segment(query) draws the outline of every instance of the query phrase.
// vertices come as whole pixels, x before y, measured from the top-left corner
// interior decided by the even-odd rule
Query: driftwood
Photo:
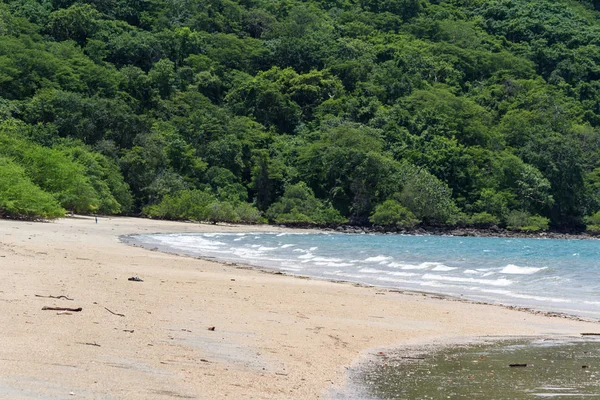
[[[600,336],[600,333],[592,332],[585,332],[580,334],[583,336]]]
[[[88,345],[93,346],[100,347],[102,346],[98,344],[94,342],[95,343],[87,342],[76,342],[79,344]]]
[[[514,364],[509,364],[509,367],[527,367],[528,364],[522,363],[524,364],[518,363]]]
[[[82,309],[81,307],[77,308],[57,307],[46,307],[46,306],[41,309],[43,310],[64,311],[78,312],[82,311]]]
[[[105,307],[104,308],[112,314],[115,315],[123,317],[125,317],[125,315],[124,314],[116,313]]]
[[[58,296],[54,296],[50,295],[46,296],[35,294],[35,297],[45,298],[62,299],[73,301],[74,299],[68,297],[63,295]]]

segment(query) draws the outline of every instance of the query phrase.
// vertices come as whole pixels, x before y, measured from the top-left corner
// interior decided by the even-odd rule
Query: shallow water
[[[129,239],[150,248],[157,247],[163,250],[197,256],[242,263],[283,271],[293,274],[337,280],[342,280],[409,290],[424,291],[463,297],[472,300],[535,308],[540,310],[561,312],[600,319],[600,240],[572,240],[386,235],[271,233],[208,233],[203,234],[167,234],[139,235]]]
[[[493,399],[502,400],[551,398],[555,399],[600,398],[600,343],[591,341],[537,340],[504,341],[499,343],[453,347],[431,352],[399,351],[390,354],[381,353],[353,374],[355,385],[345,393],[339,393],[333,397],[340,399]],[[510,367],[512,363],[522,365]]]

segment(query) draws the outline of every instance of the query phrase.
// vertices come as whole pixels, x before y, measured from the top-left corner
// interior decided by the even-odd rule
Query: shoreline
[[[147,245],[142,241],[137,239],[135,235],[120,235],[118,240],[127,245],[144,249],[148,251],[156,251],[177,256],[225,264],[240,269],[248,269],[268,274],[287,276],[299,279],[323,281],[338,284],[349,284],[357,287],[372,288],[383,292],[398,293],[411,296],[426,296],[437,299],[481,305],[499,307],[510,310],[525,312],[536,315],[540,315],[552,318],[563,318],[583,322],[600,323],[600,318],[595,318],[549,309],[545,310],[527,306],[506,304],[501,302],[496,303],[483,300],[476,300],[465,297],[425,290],[418,290],[371,284],[365,282],[305,275],[257,265],[234,261],[220,260],[216,257],[196,255],[172,249],[167,246]],[[278,229],[289,229],[282,226],[263,225],[274,229],[264,232],[274,232]],[[321,230],[296,229],[300,231],[320,233],[326,232]],[[161,232],[153,232],[146,235],[161,235]],[[256,232],[249,229],[245,233]]]
[[[272,399],[320,398],[330,395],[332,388],[345,384],[347,367],[374,348],[389,348],[427,342],[443,343],[457,337],[527,336],[536,335],[570,336],[598,330],[598,323],[550,317],[500,307],[390,291],[379,288],[308,279],[143,249],[121,243],[118,236],[153,232],[174,233],[269,231],[284,229],[273,227],[192,224],[120,217],[100,218],[96,225],[92,217],[76,217],[45,224],[0,219],[0,324],[3,328],[3,345],[0,349],[0,398],[66,398],[72,393],[78,398],[249,398]],[[80,307],[84,310],[68,315],[41,309],[48,306]],[[36,296],[67,296],[74,301]],[[127,281],[131,276],[140,276],[145,282]]]

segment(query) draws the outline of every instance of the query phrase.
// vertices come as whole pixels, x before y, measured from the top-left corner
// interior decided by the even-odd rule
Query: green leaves
[[[63,216],[66,212],[54,197],[41,189],[30,180],[27,176],[25,170],[7,158],[0,156],[0,216],[5,217],[30,219],[34,220],[39,219],[51,219]]]
[[[336,210],[317,199],[312,191],[303,181],[298,184],[287,186],[284,194],[280,200],[272,205],[268,210],[266,214],[270,221],[280,224],[282,223],[297,224],[319,224],[342,223],[346,221]]]
[[[1,126],[0,155],[20,167],[28,180],[67,208],[84,212],[122,213],[143,211],[161,218],[259,222],[267,210],[272,220],[321,223],[349,218],[352,223],[437,224],[506,225],[515,211],[548,218],[552,227],[581,228],[585,217],[600,211],[600,72],[600,15],[589,1],[514,0],[472,1],[396,0],[258,0],[254,1],[210,0],[94,1],[74,4],[71,0],[5,0],[0,10],[0,121],[11,121]],[[513,226],[544,226],[543,220]]]

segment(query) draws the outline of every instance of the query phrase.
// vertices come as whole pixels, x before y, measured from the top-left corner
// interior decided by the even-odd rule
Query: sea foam
[[[499,272],[505,274],[509,274],[526,275],[533,274],[542,270],[546,268],[547,267],[523,267],[511,264],[510,264],[506,266]]]

